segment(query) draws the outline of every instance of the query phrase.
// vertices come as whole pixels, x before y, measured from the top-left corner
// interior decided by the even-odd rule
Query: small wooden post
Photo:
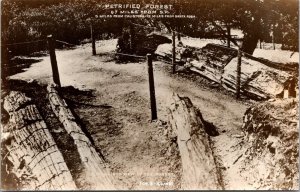
[[[156,120],[157,118],[157,110],[156,106],[155,91],[154,80],[153,71],[152,58],[151,54],[147,54],[148,69],[149,81],[150,98],[151,106],[151,120]]]
[[[55,51],[55,42],[52,36],[53,35],[48,35],[47,38],[48,43],[48,47],[49,51],[51,64],[53,75],[53,79],[54,83],[56,83],[60,88],[61,84],[60,81],[58,68],[57,63]]]
[[[91,23],[90,27],[91,33],[92,47],[92,54],[95,55],[96,55],[96,51],[95,40],[93,29],[93,25]]]
[[[133,23],[130,23],[129,28],[129,39],[130,53],[133,53],[134,51],[134,28],[132,24]]]
[[[271,35],[272,39],[273,50],[275,50],[275,45],[274,32],[274,25],[271,25],[271,29],[272,31]]]
[[[262,48],[262,43],[261,38],[259,41],[259,46],[261,50]]]
[[[172,60],[173,70],[173,74],[175,74],[176,70],[176,65],[175,64],[176,60],[175,45],[175,31],[173,31],[172,36]]]
[[[181,35],[178,31],[177,38],[179,43],[181,40]]]
[[[239,99],[240,97],[240,91],[241,75],[241,64],[242,54],[239,46],[238,49],[238,57],[237,70],[236,91],[236,99]]]
[[[297,80],[293,79],[290,81],[290,83],[288,87],[288,92],[289,96],[295,98],[297,94],[296,91],[296,82],[295,81]]]
[[[230,47],[231,31],[231,29],[229,25],[226,26],[227,32],[227,47]]]

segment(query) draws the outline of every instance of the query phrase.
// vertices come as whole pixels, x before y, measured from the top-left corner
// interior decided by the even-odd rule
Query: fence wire
[[[8,46],[19,45],[28,44],[35,43],[39,42],[46,41],[44,38],[43,40],[39,40],[31,41],[21,42],[8,44],[0,45],[3,46]]]
[[[114,54],[126,56],[139,58],[146,59],[146,57],[144,56],[135,55],[131,54],[120,53],[116,53]]]
[[[55,41],[66,45],[73,46],[78,46],[74,44],[73,44],[63,41],[59,40],[55,40]]]

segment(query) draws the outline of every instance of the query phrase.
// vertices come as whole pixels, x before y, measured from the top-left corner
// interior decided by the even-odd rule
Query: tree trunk
[[[104,190],[108,190],[116,189],[112,183],[112,176],[108,172],[105,167],[106,167],[106,163],[104,159],[100,157],[93,145],[89,139],[82,130],[76,121],[76,119],[73,115],[71,111],[68,107],[66,103],[59,95],[54,85],[50,85],[47,87],[49,100],[52,108],[54,112],[64,126],[65,129],[69,135],[73,138],[74,142],[77,147],[81,160],[85,168],[87,180],[90,182],[93,187],[99,189]]]
[[[39,112],[35,104],[31,104],[31,99],[25,96],[23,93],[19,92],[11,91],[4,101],[4,108],[10,115],[8,130],[12,137],[10,142],[6,141],[11,144],[5,144],[5,146],[9,152],[6,156],[13,165],[13,173],[19,178],[21,183],[25,182],[21,188],[23,189],[36,190],[75,190],[76,186],[69,170],[65,162],[63,157],[46,125]]]
[[[255,49],[256,49],[257,44],[260,38],[260,26],[259,19],[258,19],[251,24],[249,24],[248,30],[244,32],[244,37],[243,44],[241,48],[242,51],[252,55],[253,54]]]
[[[173,96],[173,102],[169,109],[169,119],[172,129],[177,135],[177,141],[180,152],[182,163],[183,172],[182,175],[182,189],[190,189],[197,190],[195,189],[208,190],[212,189],[217,190],[222,189],[220,176],[218,173],[217,169],[210,144],[208,135],[205,131],[205,124],[200,111],[196,110],[193,105],[189,98],[181,98],[175,94]]]
[[[254,52],[254,51],[256,48],[259,38],[258,34],[255,34],[255,32],[251,34],[247,33],[245,34],[243,42],[243,45],[241,49],[242,51],[252,55]]]

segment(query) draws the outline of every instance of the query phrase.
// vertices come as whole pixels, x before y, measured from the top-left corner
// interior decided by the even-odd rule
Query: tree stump
[[[177,141],[180,152],[182,163],[183,172],[182,175],[182,185],[181,185],[183,189],[197,190],[217,190],[222,188],[212,151],[209,140],[209,136],[205,131],[203,119],[200,111],[196,110],[189,98],[185,97],[182,98],[175,94],[173,96],[173,102],[169,109],[169,121],[173,130],[177,136]]]
[[[74,142],[77,147],[81,160],[85,168],[87,180],[91,183],[93,187],[97,187],[97,189],[105,190],[110,189],[110,190],[115,189],[114,185],[112,183],[112,177],[109,173],[105,168],[106,161],[101,157],[100,157],[93,145],[89,139],[82,130],[76,121],[76,120],[71,111],[68,107],[66,103],[59,95],[56,89],[56,85],[51,84],[47,87],[48,93],[48,97],[52,108],[54,112],[64,126],[65,129],[69,135],[73,138]]]
[[[13,168],[7,172],[14,173],[23,185],[22,189],[35,190],[73,190],[77,188],[61,153],[58,148],[52,136],[38,110],[36,105],[32,104],[31,98],[26,97],[22,92],[11,91],[9,95],[5,97],[4,104],[4,109],[8,112],[10,117],[7,130],[11,136],[10,139],[5,140],[5,146],[8,151],[7,155],[3,158],[7,158],[13,165]]]

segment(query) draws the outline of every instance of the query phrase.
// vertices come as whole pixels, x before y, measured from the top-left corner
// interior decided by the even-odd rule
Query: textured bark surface
[[[66,103],[59,95],[54,84],[47,86],[48,93],[48,97],[52,108],[54,112],[64,126],[69,135],[73,138],[74,142],[77,147],[81,160],[85,168],[86,174],[86,178],[91,184],[93,189],[116,189],[112,183],[112,178],[109,174],[105,167],[106,161],[101,157],[100,157],[93,145],[89,139],[82,130]]]
[[[290,84],[293,78],[291,73],[274,68],[266,65],[258,61],[253,60],[246,57],[242,57],[241,70],[241,93],[248,96],[252,98],[261,99],[275,98],[279,94],[283,91],[286,84]],[[237,62],[238,64],[237,58],[233,58],[229,63],[224,69],[224,72],[222,76],[222,86],[230,91],[235,92],[236,85],[237,81]]]
[[[208,44],[199,51],[195,51],[195,53],[197,57],[196,59],[190,62],[191,66],[191,70],[201,74],[202,75],[218,83],[221,83],[221,79],[222,75],[224,72],[224,67],[229,63],[231,59],[235,57],[237,54],[236,50],[230,49],[227,48],[222,46],[218,46],[214,44]]]
[[[4,144],[8,151],[6,158],[13,164],[13,168],[9,171],[14,173],[23,185],[22,189],[37,190],[74,190],[76,187],[70,172],[55,142],[44,121],[35,105],[31,103],[31,99],[27,97],[21,92],[11,91],[4,101],[4,109],[8,112],[10,117],[8,126],[6,131],[11,135],[10,139],[5,140]]]
[[[269,60],[261,58],[257,58],[250,55],[243,54],[241,66],[241,94],[249,97],[250,98],[261,100],[262,99],[274,98],[283,92],[285,86],[289,86],[291,82],[295,82],[295,76],[297,76],[298,67],[298,63],[281,63],[273,62]],[[236,92],[237,82],[237,50],[232,48],[225,47],[221,45],[211,43],[199,49],[191,46],[176,47],[176,60],[186,62],[185,66],[190,70],[199,74],[221,85],[226,89],[232,92]],[[171,46],[170,44],[165,44],[156,51],[157,54],[170,61],[172,54],[170,54]]]
[[[204,123],[201,114],[198,110],[195,109],[191,101],[187,98],[181,98],[177,95],[173,95],[173,102],[170,107],[169,112],[169,119],[172,129],[176,133],[178,146],[180,151],[180,155],[182,160],[182,166],[183,170],[182,177],[182,189],[195,189],[207,190],[216,189],[214,190],[222,189],[215,162],[209,140],[209,135],[205,132]]]

